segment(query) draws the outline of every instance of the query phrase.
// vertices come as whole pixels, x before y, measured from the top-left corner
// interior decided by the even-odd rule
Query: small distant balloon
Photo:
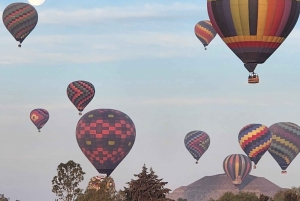
[[[79,111],[79,115],[82,115],[82,112],[84,109],[90,102],[93,98],[95,94],[95,90],[94,85],[86,81],[78,80],[80,81],[75,81],[69,84],[67,88],[67,95],[70,100],[77,109]]]
[[[210,21],[209,20],[205,20],[203,21],[199,21],[195,26],[194,31],[196,36],[201,42],[205,48],[206,51],[206,45],[207,47],[212,40],[213,40],[216,35],[216,32],[213,27]]]
[[[39,133],[40,131],[40,129],[46,124],[49,119],[49,112],[47,110],[38,108],[39,109],[35,109],[30,112],[30,118],[34,125],[37,127]]]
[[[187,149],[190,153],[196,160],[196,165],[198,162],[198,161],[200,158],[206,151],[209,147],[210,143],[210,138],[207,133],[204,133],[206,132],[195,130],[197,131],[192,131],[190,132],[185,136],[184,143]]]
[[[2,15],[3,22],[8,31],[10,32],[15,39],[15,40],[20,42],[18,46],[21,47],[21,44],[25,39],[31,32],[35,27],[38,21],[38,14],[35,8],[29,4],[25,3],[13,3],[9,5],[8,5],[3,12],[3,17]]]
[[[78,144],[80,148],[84,154],[100,174],[106,174],[108,177],[126,156],[130,151],[135,141],[136,133],[135,125],[129,116],[120,111],[112,109],[95,109],[83,115],[78,122],[76,129],[76,137]]]

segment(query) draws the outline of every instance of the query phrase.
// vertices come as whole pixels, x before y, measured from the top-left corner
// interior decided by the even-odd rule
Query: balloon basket
[[[248,78],[248,83],[251,84],[259,83],[259,76],[256,74],[252,74],[254,75],[250,75]]]
[[[198,161],[196,161],[196,164],[198,164]]]
[[[79,112],[79,116],[82,116],[82,114],[83,113]]]
[[[254,164],[253,169],[256,169],[256,165],[255,166]]]
[[[41,132],[39,129],[38,132]]]
[[[281,174],[287,174],[287,171],[283,170],[282,172],[281,170]]]

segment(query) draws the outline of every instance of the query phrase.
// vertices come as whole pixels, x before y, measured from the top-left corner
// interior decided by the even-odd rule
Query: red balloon
[[[130,151],[134,143],[136,135],[136,131],[135,126],[132,120],[125,114],[117,110],[111,109],[97,109],[89,112],[83,115],[80,119],[77,125],[76,130],[76,137],[78,144],[80,148],[84,154],[97,170],[101,174],[105,174],[109,176]]]

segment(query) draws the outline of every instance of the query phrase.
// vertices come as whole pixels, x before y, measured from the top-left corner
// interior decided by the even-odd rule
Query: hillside
[[[240,191],[251,192],[258,194],[262,194],[273,197],[275,193],[282,189],[282,188],[278,186],[270,181],[262,177],[257,177],[252,175],[248,175],[243,182],[237,190],[235,187],[225,174],[218,174],[220,175],[206,176],[186,186],[183,186],[176,189],[166,197],[176,200],[181,197],[186,199],[189,201],[206,201],[210,198],[217,199],[223,194],[229,191],[236,193]]]

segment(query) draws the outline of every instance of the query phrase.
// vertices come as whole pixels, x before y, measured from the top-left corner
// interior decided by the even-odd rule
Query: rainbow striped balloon
[[[216,34],[216,32],[212,26],[211,22],[208,20],[203,20],[205,21],[200,21],[196,24],[194,29],[196,37],[201,41],[205,48],[206,50],[206,47],[214,38]]]
[[[272,139],[272,135],[271,132],[267,126],[260,124],[249,124],[241,129],[238,136],[238,140],[241,147],[246,154],[250,159],[256,165],[261,158],[264,154],[269,148],[271,144]],[[256,166],[254,166],[255,170]]]
[[[299,17],[300,9],[300,4],[299,0],[233,0],[207,0],[207,8],[210,20],[215,30],[226,44],[240,59],[244,64],[251,63],[261,64],[267,60],[285,40],[291,32],[296,24]]]
[[[224,171],[232,182],[233,184],[237,186],[241,184],[243,180],[251,171],[251,163],[250,159],[246,156],[242,154],[233,154],[226,157],[223,162],[223,167]]]
[[[300,127],[297,125],[293,123],[289,122],[278,122],[269,127],[272,133],[272,142],[270,147],[268,150],[269,152],[279,165],[282,169],[282,173],[286,173],[286,169],[298,154],[300,149]]]

